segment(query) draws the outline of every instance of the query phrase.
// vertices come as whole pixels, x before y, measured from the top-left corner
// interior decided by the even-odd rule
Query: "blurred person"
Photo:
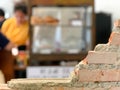
[[[3,10],[1,8],[0,11],[0,27],[1,29],[3,22],[4,24],[5,18],[5,14]]]
[[[8,19],[4,22],[2,26],[1,31],[2,34],[0,35],[1,37],[0,45],[1,44],[5,43],[3,44],[5,45],[1,45],[2,47],[2,49],[10,50],[10,48],[12,48],[15,44],[17,48],[18,47],[21,46],[26,45],[27,39],[28,41],[29,31],[29,26],[27,18],[27,8],[25,4],[17,4],[16,6],[15,4],[14,11],[14,17]],[[7,77],[7,75],[4,69],[4,68],[5,66],[6,68],[6,65],[10,66],[9,69],[10,67],[10,72],[9,74],[11,75],[10,73],[13,73],[12,65],[10,65],[6,64],[9,62],[5,62],[4,63],[5,59],[2,64],[4,64],[4,65],[3,69],[1,69],[4,73],[5,77]],[[5,39],[7,40],[3,40],[3,38]],[[12,76],[11,77],[12,79]]]
[[[14,47],[16,46],[11,42],[1,33],[0,34],[0,50],[4,49],[9,51]]]
[[[26,45],[27,39],[28,41],[29,31],[29,27],[27,17],[27,6],[24,4],[17,4],[16,6],[15,4],[14,11],[14,17],[7,19],[4,23],[2,27],[1,31],[3,34],[4,35],[13,43],[19,47],[19,46]]]
[[[11,42],[3,35],[0,33],[0,49],[2,49],[11,50],[15,45]],[[1,8],[0,11],[0,27],[1,29],[2,25],[6,19],[5,18],[5,14],[3,10]]]

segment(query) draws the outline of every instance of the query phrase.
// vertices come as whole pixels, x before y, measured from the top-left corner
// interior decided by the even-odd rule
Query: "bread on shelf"
[[[31,24],[34,25],[44,24],[44,22],[42,18],[37,16],[32,16],[31,19]]]
[[[34,25],[45,25],[43,24],[48,25],[57,25],[59,22],[59,20],[51,16],[47,16],[43,18],[41,17],[36,16],[32,16],[31,19],[31,24]]]

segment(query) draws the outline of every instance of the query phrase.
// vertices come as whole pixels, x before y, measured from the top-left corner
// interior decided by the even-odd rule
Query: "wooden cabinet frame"
[[[95,45],[95,21],[94,6],[94,0],[29,0],[29,5],[28,3],[29,7],[29,14],[30,12],[29,16],[30,15],[29,17],[31,17],[32,13],[32,7],[41,6],[92,6],[93,10],[92,15],[92,22],[93,20],[92,25],[92,36],[91,34],[92,38],[91,36],[92,40],[92,49]],[[52,54],[48,55],[38,54],[33,54],[32,51],[32,46],[29,47],[31,47],[30,50],[30,60],[42,60],[40,61],[49,60],[55,61],[53,60],[82,60],[87,54],[87,52],[85,52],[77,54]],[[30,32],[30,38],[31,44],[29,45],[32,45],[32,32],[33,34],[31,23],[30,25],[30,20],[29,18]]]

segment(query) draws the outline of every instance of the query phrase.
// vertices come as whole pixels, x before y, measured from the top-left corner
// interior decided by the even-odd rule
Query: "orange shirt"
[[[24,23],[20,25],[17,25],[15,18],[11,18],[7,20],[6,20],[3,25],[1,31],[10,41],[19,46],[21,45],[25,45],[27,40],[28,40],[29,32],[29,26],[27,21]]]

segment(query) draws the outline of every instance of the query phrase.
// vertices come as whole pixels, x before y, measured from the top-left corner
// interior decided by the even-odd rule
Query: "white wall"
[[[120,19],[120,0],[95,0],[95,12],[104,12],[111,13],[113,17],[112,16],[113,20],[113,21],[117,19]]]
[[[13,0],[0,0],[0,8],[1,8],[6,12],[6,16],[8,19],[8,17],[13,15]]]
[[[111,13],[113,17],[113,21],[117,19],[120,19],[120,0],[95,0],[95,12],[104,12]],[[1,7],[7,12],[5,13],[9,13],[10,17],[13,13],[13,2],[16,1],[21,1],[19,0],[0,0],[0,9]]]

